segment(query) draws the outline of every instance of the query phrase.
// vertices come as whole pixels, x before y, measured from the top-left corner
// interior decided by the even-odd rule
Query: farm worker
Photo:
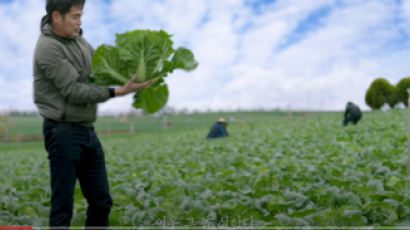
[[[122,87],[112,88],[99,87],[90,84],[88,77],[91,72],[91,62],[93,54],[93,47],[83,38],[81,29],[83,10],[85,0],[46,0],[46,14],[41,21],[41,32],[36,45],[33,64],[34,84],[34,101],[44,119],[43,126],[43,134],[50,167],[51,185],[51,207],[49,221],[50,226],[69,226],[73,210],[73,197],[76,180],[79,180],[82,192],[88,203],[85,226],[107,226],[112,200],[109,190],[103,150],[94,129],[93,124],[96,119],[97,103],[104,102],[111,98],[128,94],[148,87],[152,82],[134,83],[135,75]]]
[[[344,117],[343,125],[346,126],[347,126],[349,122],[352,122],[353,124],[357,124],[357,122],[361,119],[362,115],[362,113],[359,107],[353,103],[352,102],[348,102],[345,110]]]
[[[217,120],[211,128],[207,136],[207,138],[215,138],[224,137],[228,136],[227,128],[227,123],[224,118],[221,118]]]

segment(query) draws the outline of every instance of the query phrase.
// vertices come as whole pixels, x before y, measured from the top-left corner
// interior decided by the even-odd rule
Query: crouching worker
[[[348,102],[346,108],[344,115],[344,119],[343,124],[345,126],[347,126],[349,122],[352,122],[353,124],[357,124],[357,122],[361,119],[362,115],[362,113],[359,107],[353,103],[352,102]]]
[[[210,138],[215,138],[224,137],[228,136],[228,133],[226,128],[227,126],[227,122],[222,118],[220,118],[211,128],[207,136],[208,140]]]

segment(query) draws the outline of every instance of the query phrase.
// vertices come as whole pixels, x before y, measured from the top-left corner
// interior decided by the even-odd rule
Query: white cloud
[[[364,107],[364,93],[371,81],[376,77],[383,76],[395,84],[402,77],[410,75],[410,67],[406,62],[410,54],[406,49],[395,48],[396,45],[408,48],[410,44],[407,38],[410,31],[410,2],[405,0],[401,6],[382,0],[369,1],[363,0],[340,1],[330,0],[305,1],[293,0],[279,0],[268,6],[255,10],[240,0],[176,0],[172,1],[132,0],[117,0],[107,3],[102,0],[89,0],[86,5],[83,26],[86,37],[95,47],[102,43],[113,43],[115,33],[133,29],[164,29],[173,35],[175,46],[186,46],[193,51],[200,64],[197,70],[189,73],[177,71],[167,79],[170,90],[169,105],[178,108],[186,108],[199,110],[275,108],[343,109],[348,99]],[[39,31],[39,21],[44,12],[44,0],[41,5],[37,0],[15,0],[10,4],[0,4],[0,14],[3,19],[0,23],[0,44],[4,47],[0,51],[0,109],[8,108],[29,109],[35,108],[30,99],[32,75],[31,70],[32,54]],[[313,30],[305,32],[298,40],[290,43],[282,49],[278,49],[292,34],[302,21],[317,10],[324,7],[329,7],[329,14],[320,19],[321,24]],[[100,111],[122,112],[131,110],[132,97],[115,98],[100,105]],[[404,34],[402,40],[398,41],[400,34]],[[12,97],[16,103],[8,102]]]

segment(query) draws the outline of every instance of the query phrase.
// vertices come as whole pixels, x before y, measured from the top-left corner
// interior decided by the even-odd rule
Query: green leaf
[[[179,47],[175,52],[173,58],[172,56],[171,62],[173,66],[174,69],[181,69],[189,71],[196,69],[198,65],[197,61],[194,59],[194,55],[193,54],[190,50],[183,47]]]
[[[158,111],[167,103],[169,94],[168,87],[163,79],[161,79],[157,84],[145,89],[138,92],[134,95],[134,101],[133,105],[135,108],[139,108],[143,109],[148,113],[154,113]]]
[[[384,190],[383,182],[380,180],[372,179],[368,181],[367,186],[368,187],[374,189],[374,190],[379,192],[383,192]]]
[[[96,50],[92,61],[93,75],[92,74],[94,84],[106,86],[115,85],[121,85],[125,83],[129,80],[127,73],[123,71],[125,66],[121,60],[117,48],[107,45],[100,45]]]
[[[389,224],[393,224],[398,218],[394,207],[390,204],[386,202],[376,202],[369,204],[364,207],[366,215],[370,222],[371,223]]]
[[[136,74],[137,76],[137,82],[143,82],[155,77],[156,73],[160,72],[164,62],[167,61],[174,51],[172,47],[173,43],[170,38],[172,36],[163,31],[135,30],[133,31],[116,35],[116,46],[118,47],[120,56],[126,63],[127,72],[131,75]]]
[[[342,207],[339,209],[331,209],[320,212],[315,214],[312,218],[313,221],[315,225],[322,226],[363,226],[367,223],[367,219],[361,214],[360,210],[358,210],[353,207],[345,206],[346,207]]]

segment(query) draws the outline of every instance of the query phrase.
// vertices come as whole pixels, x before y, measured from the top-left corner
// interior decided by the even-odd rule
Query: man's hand
[[[134,92],[147,88],[152,84],[152,79],[144,82],[142,83],[136,83],[135,81],[136,77],[137,76],[133,75],[130,80],[121,87],[119,88],[115,88],[115,96],[121,96]]]

